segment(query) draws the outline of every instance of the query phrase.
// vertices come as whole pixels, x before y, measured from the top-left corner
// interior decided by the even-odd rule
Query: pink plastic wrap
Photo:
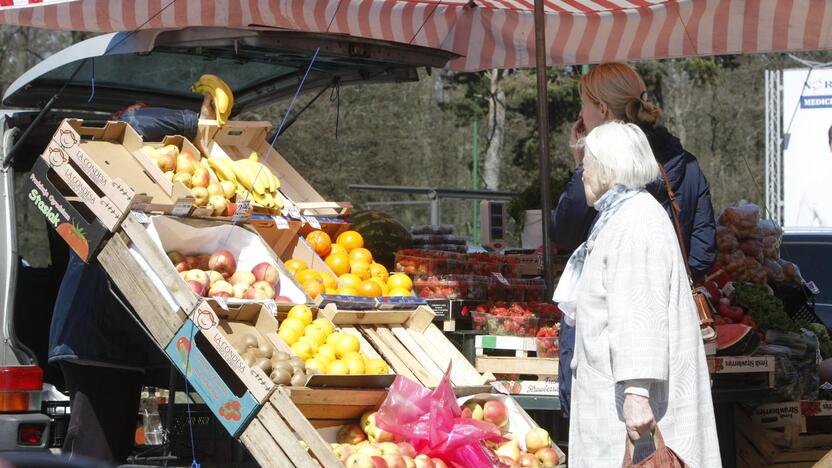
[[[427,389],[420,384],[399,375],[390,388],[386,399],[376,414],[376,423],[379,428],[403,438],[412,444],[418,453],[441,459],[451,466],[461,468],[473,466],[482,467],[495,466],[493,460],[482,446],[481,441],[501,439],[500,431],[495,425],[483,421],[461,418],[461,410],[458,404],[450,382],[450,364],[448,369],[440,383],[435,390]]]

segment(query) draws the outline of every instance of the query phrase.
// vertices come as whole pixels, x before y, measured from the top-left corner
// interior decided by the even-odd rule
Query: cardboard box
[[[225,155],[234,160],[246,158],[255,150],[260,157],[260,161],[271,169],[281,182],[280,191],[291,205],[296,206],[301,213],[321,216],[336,217],[346,214],[349,210],[337,203],[328,202],[298,173],[266,139],[271,128],[271,122],[239,121],[230,121],[220,128],[216,127],[216,121],[201,120],[200,127],[207,130],[203,132],[207,138],[205,145],[211,155]]]
[[[85,263],[93,259],[110,233],[108,229],[83,202],[77,200],[70,200],[75,197],[44,160],[39,158],[35,162],[31,172],[24,182],[23,187],[29,201],[34,204],[47,220],[49,225],[65,240],[70,247]]]
[[[109,122],[102,128],[84,127],[82,120],[66,119],[61,124],[41,156],[64,182],[72,193],[83,201],[105,227],[114,233],[129,210],[135,209],[165,213],[189,214],[193,203],[193,196],[183,184],[170,182],[152,161],[141,150],[143,143],[141,138],[126,122]]]
[[[294,304],[302,304],[312,302],[293,280],[289,271],[250,226],[238,226],[219,221],[170,217],[166,216],[154,216],[148,227],[148,233],[153,241],[165,252],[176,251],[186,255],[208,255],[219,250],[227,249],[237,258],[237,269],[250,270],[260,262],[269,262],[279,270],[280,282],[277,294],[289,298]],[[167,289],[189,288],[182,278],[178,277],[168,280],[176,284],[166,284]],[[243,300],[229,299],[228,304],[241,304]]]
[[[832,401],[826,400],[801,400],[795,401],[766,404],[758,406],[752,411],[750,417],[753,422],[763,427],[773,429],[779,429],[790,425],[798,427],[800,432],[807,432],[807,418],[827,418],[832,416]]]

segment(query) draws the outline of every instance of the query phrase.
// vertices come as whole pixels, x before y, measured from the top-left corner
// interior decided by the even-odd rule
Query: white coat
[[[692,468],[712,468],[721,466],[708,371],[697,315],[675,231],[665,210],[649,193],[641,193],[623,203],[602,229],[593,245],[587,245],[589,251],[577,288],[576,333],[569,442],[569,467],[620,467],[624,456],[626,431],[622,413],[625,381],[649,379],[649,400],[656,420],[667,444]]]

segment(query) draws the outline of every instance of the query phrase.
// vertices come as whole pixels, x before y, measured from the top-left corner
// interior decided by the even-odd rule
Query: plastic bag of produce
[[[383,430],[408,440],[419,453],[438,458],[455,467],[480,466],[486,467],[493,466],[493,461],[480,443],[485,440],[495,440],[501,438],[499,429],[491,423],[461,417],[461,411],[450,382],[450,366],[436,389],[431,390],[401,375],[397,377],[390,389],[387,397],[376,415],[376,425]]]
[[[739,248],[739,243],[732,229],[726,226],[719,225],[716,229],[716,238],[718,251],[721,253],[729,253]]]

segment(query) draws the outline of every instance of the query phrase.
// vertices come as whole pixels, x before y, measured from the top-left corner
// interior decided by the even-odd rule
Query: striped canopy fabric
[[[190,26],[207,26],[240,28],[265,27],[314,32],[329,32],[448,50],[461,56],[448,64],[452,70],[474,71],[492,68],[522,68],[535,66],[533,0],[89,0],[0,0],[0,23],[55,29],[105,32],[133,30],[139,28],[172,29]],[[545,0],[546,22],[547,65],[557,65],[656,59],[700,55],[739,54],[826,49],[832,48],[832,0]]]

